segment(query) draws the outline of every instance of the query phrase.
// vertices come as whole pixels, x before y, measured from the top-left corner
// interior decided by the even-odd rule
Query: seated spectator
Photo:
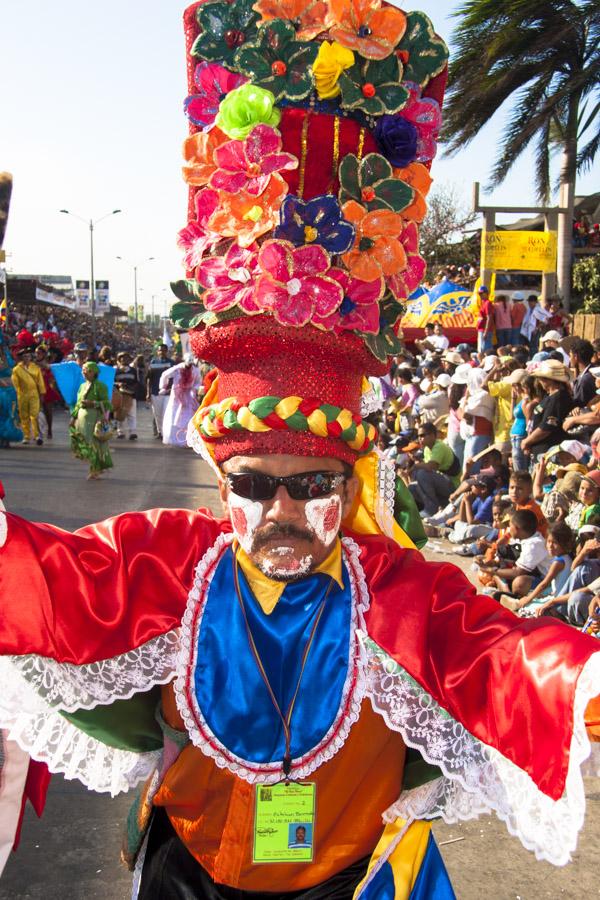
[[[545,537],[547,530],[547,522],[539,505],[532,497],[533,484],[531,475],[527,472],[513,472],[509,481],[508,496],[515,510],[522,511],[526,510],[532,512],[536,518],[538,530]]]
[[[442,507],[446,506],[450,495],[456,486],[460,468],[458,461],[449,446],[438,438],[438,433],[434,423],[426,422],[420,425],[418,431],[418,443],[423,449],[423,460],[414,462],[411,471],[411,481],[408,486],[417,503],[426,515],[432,516]]]
[[[514,509],[510,515],[510,523],[509,527],[511,538],[514,542],[519,544],[519,553],[514,564],[510,565],[492,564],[482,564],[483,569],[493,575],[493,582],[497,590],[492,595],[499,600],[502,593],[510,593],[517,597],[525,596],[548,572],[552,562],[543,537],[537,529],[538,523],[535,514],[529,509]]]
[[[585,624],[590,614],[591,602],[600,589],[600,561],[597,557],[600,553],[600,528],[593,526],[584,526],[578,537],[580,548],[572,564],[571,573],[561,593],[548,599],[546,603],[537,608],[535,612],[537,616],[547,615],[561,619],[574,626],[581,627]],[[592,532],[596,533],[595,537],[589,538]]]
[[[585,475],[582,479],[579,491],[579,499],[583,507],[579,518],[578,529],[587,524],[596,525],[600,525],[600,470],[594,470]]]
[[[475,556],[482,554],[479,562],[493,561],[497,552],[497,542],[501,539],[503,531],[508,527],[508,514],[512,507],[509,501],[495,494],[493,499],[492,512],[492,524],[487,532],[472,543],[463,545],[457,548],[457,552],[464,556]]]
[[[448,391],[451,381],[450,376],[445,373],[435,376],[429,388],[421,381],[421,388],[425,392],[416,400],[415,408],[422,423],[430,422],[434,422],[441,417],[448,415],[449,409]]]
[[[463,493],[461,498],[457,516],[448,520],[447,524],[455,526],[448,537],[452,543],[461,543],[485,536],[489,532],[492,521],[495,484],[495,478],[479,474],[469,480],[469,490]]]
[[[578,496],[582,475],[575,471],[565,471],[563,475],[555,481],[548,475],[549,485],[544,484],[542,492],[541,509],[547,521],[552,522],[566,521],[573,504],[578,502]],[[538,484],[545,479],[545,462],[543,458],[536,470],[534,491],[534,495],[538,500]],[[551,488],[546,491],[546,487]]]
[[[573,560],[574,540],[573,532],[565,523],[555,523],[549,527],[546,539],[546,548],[551,559],[550,567],[545,575],[524,595],[517,599],[504,596],[501,601],[502,605],[515,612],[520,612],[524,615],[536,615],[539,608],[551,605],[552,599],[562,594],[570,574]]]

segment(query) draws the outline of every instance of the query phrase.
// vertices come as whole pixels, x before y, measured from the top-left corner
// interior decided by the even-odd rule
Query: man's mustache
[[[254,535],[253,550],[256,551],[274,539],[283,538],[295,538],[312,543],[314,540],[314,534],[310,531],[298,527],[292,524],[276,525],[266,526]]]

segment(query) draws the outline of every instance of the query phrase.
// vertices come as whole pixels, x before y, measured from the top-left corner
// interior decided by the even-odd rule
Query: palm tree
[[[453,156],[471,141],[507,100],[512,104],[492,173],[491,187],[500,184],[525,149],[534,141],[535,151],[535,184],[539,199],[547,205],[552,192],[550,168],[552,156],[560,151],[559,205],[569,210],[559,217],[558,250],[558,285],[565,302],[569,301],[571,272],[573,207],[576,175],[591,166],[600,146],[600,0],[466,0],[454,14],[460,21],[453,35],[454,49],[451,66],[443,138],[447,143],[446,153]],[[580,145],[587,133],[587,143]]]

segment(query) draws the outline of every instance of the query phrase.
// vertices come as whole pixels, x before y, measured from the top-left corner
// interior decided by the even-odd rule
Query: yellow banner
[[[484,232],[482,234],[482,269],[500,270],[535,271],[550,273],[556,271],[557,237],[555,232],[520,231],[514,232],[500,231]]]

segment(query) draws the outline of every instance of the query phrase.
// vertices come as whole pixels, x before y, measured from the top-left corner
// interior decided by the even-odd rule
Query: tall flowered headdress
[[[447,48],[424,13],[402,11],[378,0],[220,0],[192,4],[185,13],[189,90],[185,105],[191,132],[185,143],[183,175],[190,188],[188,225],[178,234],[188,277],[172,285],[178,300],[171,313],[175,323],[190,330],[191,345],[198,357],[215,363],[219,374],[207,400],[194,419],[189,434],[194,445],[218,462],[237,454],[273,452],[333,456],[352,462],[371,451],[376,434],[361,412],[363,376],[384,374],[389,356],[399,348],[396,330],[405,300],[423,278],[426,264],[419,254],[419,224],[424,218],[447,73]]]

